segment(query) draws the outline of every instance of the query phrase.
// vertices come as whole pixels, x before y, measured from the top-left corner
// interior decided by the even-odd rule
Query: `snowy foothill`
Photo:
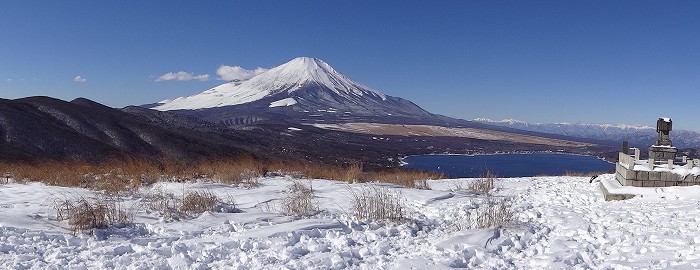
[[[471,226],[475,213],[484,207],[484,197],[464,189],[473,179],[428,180],[430,189],[411,189],[382,183],[348,184],[340,181],[299,179],[280,176],[260,178],[258,187],[246,188],[203,181],[188,183],[160,182],[121,196],[120,206],[135,213],[133,222],[95,231],[95,235],[85,234],[72,235],[67,221],[56,221],[55,203],[67,199],[96,197],[99,192],[78,188],[48,186],[38,183],[7,183],[0,186],[0,269],[252,269],[436,269],[459,268],[508,269],[579,269],[598,268],[609,269],[666,268],[697,269],[700,265],[700,235],[698,205],[700,186],[643,189],[646,193],[625,201],[604,201],[598,182],[589,183],[589,177],[536,177],[500,179],[493,196],[510,198],[510,205],[515,214],[512,224],[479,230]],[[207,191],[236,205],[232,208],[208,212],[178,219],[166,219],[161,214],[143,210],[142,200],[150,194],[172,193],[178,196],[191,191]],[[381,221],[363,220],[353,217],[353,195],[368,189],[382,189],[401,198],[409,221]],[[317,212],[309,217],[298,217],[282,214],[281,204],[289,194],[292,183],[302,183],[312,189]],[[601,175],[597,180],[614,182],[613,175]]]

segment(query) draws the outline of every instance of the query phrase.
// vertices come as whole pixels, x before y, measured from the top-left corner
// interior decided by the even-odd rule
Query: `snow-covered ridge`
[[[651,129],[655,129],[655,128],[645,125],[614,124],[603,124],[581,123],[576,124],[567,122],[555,123],[531,123],[514,119],[494,120],[487,118],[476,118],[471,121],[486,123],[508,124],[511,125],[520,124],[518,125],[533,126],[553,125],[572,126],[597,127],[605,129],[612,128],[627,130],[626,129],[642,130]]]
[[[647,147],[656,140],[657,135],[655,127],[644,125],[614,124],[588,124],[566,123],[531,123],[510,119],[498,121],[485,118],[478,118],[471,121],[474,121],[492,125],[501,126],[530,131],[547,133],[575,137],[609,141],[614,142],[628,141],[636,147]],[[700,147],[700,133],[693,131],[676,129],[672,131],[671,136],[674,146],[681,148],[696,148]]]
[[[524,124],[526,125],[530,123],[528,123],[523,121],[512,119],[494,120],[487,118],[476,118],[472,120],[472,121],[488,123],[497,123],[520,124]]]
[[[285,93],[289,95],[295,91],[307,86],[319,86],[329,89],[339,96],[351,98],[353,96],[359,97],[369,95],[386,101],[386,96],[380,92],[356,82],[337,71],[327,63],[317,58],[299,57],[286,63],[261,73],[246,81],[226,83],[192,96],[186,97],[180,97],[170,101],[165,100],[153,109],[165,111],[170,110],[211,108],[243,104],[259,100],[273,95]]]

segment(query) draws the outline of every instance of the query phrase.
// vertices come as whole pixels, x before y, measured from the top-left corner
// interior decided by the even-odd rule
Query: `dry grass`
[[[131,158],[123,158],[97,164],[73,161],[43,161],[31,163],[2,164],[0,167],[9,172],[17,182],[32,181],[40,182],[50,185],[73,187],[80,187],[111,192],[134,191],[142,186],[165,180],[170,181],[190,181],[205,178],[209,178],[215,181],[231,184],[240,184],[246,187],[257,187],[257,178],[263,175],[261,163],[250,159],[226,161],[191,163],[165,159],[156,159],[152,160]]]
[[[44,161],[33,163],[22,163],[6,165],[7,170],[17,182],[35,181],[57,186],[89,188],[111,192],[116,192],[128,190],[134,190],[141,186],[143,181],[149,179],[153,182],[158,181],[152,168],[145,160],[123,160],[107,162],[99,165],[76,161],[68,161],[64,162],[52,161]]]
[[[158,161],[156,161],[140,158],[123,158],[125,159],[114,160],[100,164],[91,164],[91,168],[97,175],[113,176],[121,178],[123,182],[127,183],[131,186],[138,186],[142,184],[151,184],[160,181],[162,173]]]
[[[209,191],[193,191],[185,195],[180,205],[180,211],[186,215],[191,215],[203,213],[207,211],[214,211],[217,205],[221,202],[220,198]]]
[[[342,181],[346,182],[350,182],[358,181],[362,173],[362,166],[358,164],[352,164],[345,167],[305,162],[274,162],[269,165],[270,171],[275,171],[283,175],[289,175],[298,178],[305,177],[315,179],[325,179]]]
[[[466,190],[480,195],[481,201],[478,208],[474,210],[470,213],[470,222],[464,226],[458,225],[458,229],[463,229],[467,228],[474,229],[481,229],[504,226],[508,225],[513,221],[515,213],[512,209],[512,201],[506,197],[498,197],[494,195],[494,191],[500,179],[493,173],[488,170],[484,176],[473,180],[467,183]],[[463,188],[461,184],[457,184],[455,189],[462,190]]]
[[[472,222],[472,228],[480,229],[505,226],[509,224],[513,221],[515,213],[512,209],[512,201],[508,198],[499,198],[489,194],[487,194],[479,208],[475,210],[477,212],[473,215]]]
[[[392,183],[411,188],[428,188],[426,180],[431,179],[442,179],[445,175],[419,171],[400,169],[389,170],[378,172],[364,172],[362,164],[351,164],[344,167],[320,164],[308,163],[291,163],[279,164],[270,165],[270,170],[282,175],[288,175],[297,178],[301,178],[305,177],[315,179],[325,179],[342,181],[347,183],[370,182],[375,182]]]
[[[68,162],[46,161],[41,163],[33,164],[22,163],[18,164],[9,164],[9,169],[7,169],[13,176],[14,179],[19,182],[33,181],[37,181],[45,183],[49,185],[66,186],[85,186],[86,177],[85,175],[89,173],[88,164],[81,162]]]
[[[266,175],[286,175],[298,178],[325,179],[343,181],[348,183],[367,182],[380,182],[396,184],[411,188],[429,189],[426,179],[444,179],[443,175],[412,170],[396,169],[377,172],[365,172],[361,164],[350,164],[346,166],[340,166],[294,161],[262,161],[247,157],[233,160],[223,160],[192,162],[187,162],[168,159],[153,159],[123,158],[97,164],[77,161],[42,161],[31,163],[8,163],[0,164],[0,170],[9,172],[17,182],[36,181],[51,185],[71,187],[80,187],[111,192],[136,191],[141,187],[160,181],[175,181],[180,182],[204,179],[222,183],[236,185],[243,188],[254,188],[260,186],[259,179]]]
[[[180,202],[172,193],[158,192],[153,192],[145,195],[141,200],[139,204],[141,209],[145,210],[147,212],[157,212],[166,220],[180,219],[183,215],[179,209]]]
[[[10,179],[11,177],[12,179],[12,174],[10,173],[10,169],[9,165],[4,163],[0,163],[0,184],[9,183]]]
[[[267,170],[263,163],[252,159],[239,159],[237,160],[226,161],[222,160],[211,162],[202,162],[197,164],[196,168],[200,173],[202,177],[206,177],[219,182],[227,184],[235,184],[247,188],[253,188],[259,185],[257,179],[265,174]]]
[[[360,164],[352,164],[344,170],[344,174],[341,180],[348,183],[354,183],[360,181],[363,174],[363,166]]]
[[[353,213],[355,217],[361,220],[380,220],[402,222],[408,220],[407,212],[404,206],[404,200],[402,196],[399,192],[391,191],[385,188],[375,187],[366,187],[357,192],[352,192],[353,200]]]
[[[319,212],[318,202],[315,199],[312,185],[310,181],[307,185],[298,180],[294,180],[292,184],[287,187],[289,191],[286,197],[282,199],[280,206],[282,213],[289,215],[300,216],[311,216]]]
[[[227,212],[235,212],[235,203],[231,197],[227,200],[223,200],[210,191],[204,190],[200,191],[192,191],[184,194],[180,197],[173,194],[160,191],[147,194],[142,198],[139,204],[140,208],[148,212],[157,212],[166,220],[178,220],[191,217],[208,211]]]
[[[11,178],[12,178],[12,174],[8,172],[5,172],[1,167],[0,170],[0,175],[1,179],[0,180],[0,184],[5,184],[9,183]]]
[[[392,170],[384,171],[368,174],[365,180],[373,182],[390,183],[400,185],[409,188],[426,189],[430,189],[427,180],[436,179],[442,179],[446,177],[442,174],[404,169],[396,169]]]
[[[57,201],[54,206],[57,213],[57,221],[67,220],[74,236],[80,233],[86,233],[93,234],[95,229],[104,229],[114,224],[125,224],[133,222],[133,213],[122,208],[121,204],[121,200],[115,197],[110,197],[102,196],[97,199],[91,200],[81,198],[76,201],[68,200]]]
[[[484,176],[473,180],[467,185],[467,190],[474,193],[479,194],[487,194],[491,192],[496,186],[496,182],[500,179],[493,173],[488,170]]]

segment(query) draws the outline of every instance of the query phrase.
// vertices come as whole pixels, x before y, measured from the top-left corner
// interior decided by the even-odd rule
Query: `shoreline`
[[[467,154],[463,154],[445,153],[437,154],[433,153],[429,154],[425,154],[407,155],[399,158],[399,168],[409,164],[409,163],[404,160],[409,157],[426,156],[466,156],[470,157],[479,156],[508,155],[521,155],[544,154],[571,155],[580,156],[587,156],[594,157],[598,159],[614,165],[616,163],[607,160],[604,158],[599,156],[574,153],[559,152],[549,151],[534,151],[530,152],[524,151],[526,152],[519,152],[489,153]]]

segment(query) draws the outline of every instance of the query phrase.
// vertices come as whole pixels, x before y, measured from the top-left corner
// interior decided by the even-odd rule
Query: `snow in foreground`
[[[419,190],[383,185],[401,192],[414,220],[408,223],[361,222],[351,219],[352,191],[363,186],[323,180],[313,180],[313,188],[322,212],[312,218],[296,218],[278,214],[275,206],[284,195],[291,179],[278,177],[261,179],[261,188],[245,189],[210,183],[158,183],[124,199],[125,207],[134,207],[143,194],[156,191],[181,192],[188,190],[207,189],[223,198],[234,197],[241,213],[207,212],[195,218],[178,221],[165,221],[154,213],[137,212],[134,225],[116,227],[97,232],[95,236],[72,236],[66,222],[57,222],[52,205],[56,200],[93,196],[94,192],[76,188],[53,187],[35,183],[0,185],[0,269],[93,269],[116,268],[143,269],[258,269],[263,268],[324,269],[354,268],[361,269],[436,269],[462,267],[503,269],[600,268],[626,269],[633,268],[672,268],[697,269],[700,264],[700,254],[697,250],[700,240],[698,205],[700,187],[656,188],[653,194],[622,201],[604,201],[596,183],[589,184],[587,177],[543,177],[504,179],[497,194],[512,196],[517,220],[512,226],[474,231],[468,228],[469,213],[480,206],[480,197],[460,189],[470,179],[457,179],[430,181],[431,190]]]

